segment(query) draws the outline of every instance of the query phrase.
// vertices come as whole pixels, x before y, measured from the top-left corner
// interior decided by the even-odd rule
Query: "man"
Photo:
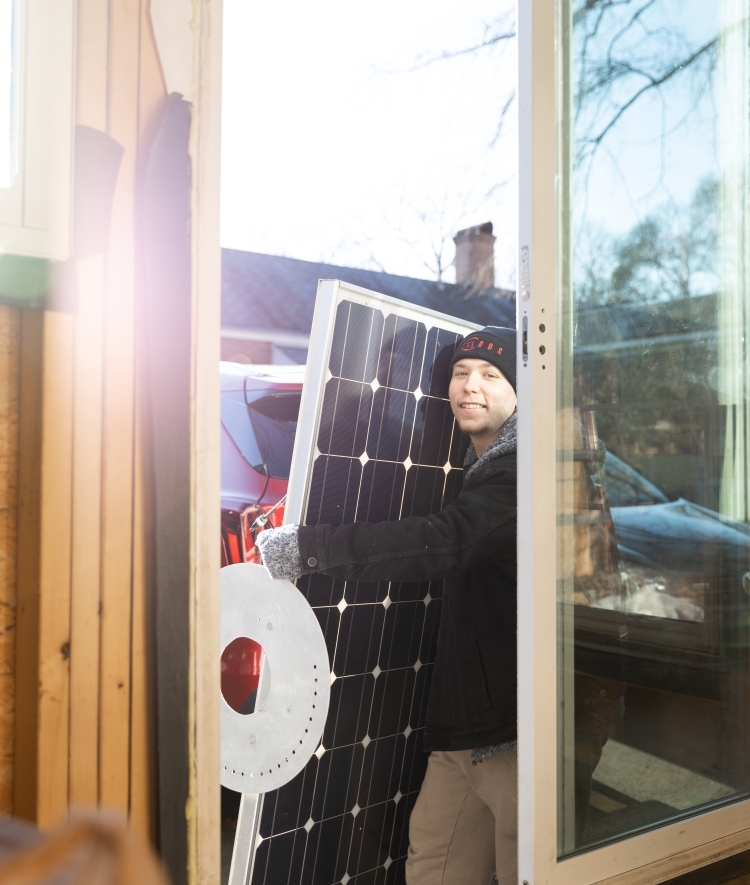
[[[358,523],[341,526],[289,526],[257,536],[263,560],[273,577],[297,578],[304,573],[319,571],[343,580],[386,581],[418,581],[445,578],[443,608],[424,736],[425,748],[431,751],[424,782],[410,820],[410,845],[406,868],[407,885],[487,885],[495,871],[500,885],[516,885],[516,335],[513,329],[488,327],[461,340],[453,356],[449,398],[459,428],[471,438],[461,494],[437,514],[374,524]]]

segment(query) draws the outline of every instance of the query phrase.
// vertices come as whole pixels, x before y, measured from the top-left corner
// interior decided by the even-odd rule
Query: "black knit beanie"
[[[515,390],[516,386],[516,330],[503,327],[489,326],[464,338],[456,344],[456,349],[451,361],[451,366],[461,359],[478,359],[487,361],[497,366]]]

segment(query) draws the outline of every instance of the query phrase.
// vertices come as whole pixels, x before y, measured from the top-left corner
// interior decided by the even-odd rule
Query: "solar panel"
[[[427,766],[422,739],[431,670],[435,654],[442,593],[441,581],[402,584],[341,581],[319,574],[302,577],[297,585],[313,608],[325,636],[332,670],[330,707],[322,741],[306,768],[287,785],[265,795],[251,885],[381,885],[401,883],[408,844],[408,821]],[[466,442],[454,423],[447,397],[450,358],[456,342],[477,326],[336,281],[320,281],[287,501],[286,522],[339,525],[357,520],[376,521],[438,512],[460,489]]]

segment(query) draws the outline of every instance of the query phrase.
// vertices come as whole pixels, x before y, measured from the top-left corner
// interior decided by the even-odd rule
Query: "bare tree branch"
[[[433,64],[468,55],[472,55],[514,39],[516,35],[515,24],[509,25],[506,30],[493,32],[493,28],[500,26],[502,22],[498,21],[491,24],[484,23],[485,37],[474,45],[455,50],[447,50],[437,55],[418,60],[409,70],[411,72],[425,68]]]
[[[514,88],[510,93],[500,112],[496,129],[495,134],[490,142],[488,146],[491,149],[496,146],[502,134],[502,131],[505,119],[516,97],[516,91]]]
[[[605,14],[607,10],[616,7],[629,5],[633,0],[586,0],[579,9],[574,12],[573,19],[574,26],[580,23],[580,21],[593,11],[598,12],[599,20],[601,22],[601,17]]]
[[[599,145],[609,132],[626,112],[632,106],[645,94],[652,89],[656,89],[691,65],[702,56],[716,47],[718,40],[715,38],[702,46],[688,57],[677,63],[669,70],[658,77],[653,77],[646,72],[634,68],[630,68],[631,73],[642,76],[648,79],[647,83],[633,94],[618,110],[597,136],[589,140],[592,145]]]

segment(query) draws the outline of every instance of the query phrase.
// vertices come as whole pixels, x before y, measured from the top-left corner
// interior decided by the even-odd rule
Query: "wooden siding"
[[[19,708],[16,724],[15,812],[47,827],[65,816],[70,805],[100,804],[130,812],[142,831],[154,835],[152,763],[145,762],[152,725],[145,658],[149,575],[142,561],[144,520],[133,518],[137,487],[135,417],[139,407],[136,368],[137,308],[137,209],[139,168],[150,119],[167,96],[149,31],[146,0],[80,0],[78,14],[76,123],[107,136],[121,153],[109,215],[109,239],[99,250],[76,243],[71,271],[59,281],[56,301],[66,310],[24,311],[24,362],[21,429],[21,471],[30,492],[21,500],[19,549],[24,562],[19,597]]]
[[[72,805],[100,805],[124,811],[141,832],[158,842],[156,646],[156,537],[147,323],[140,223],[146,162],[169,99],[149,15],[150,0],[78,0],[76,60],[76,134],[102,146],[102,159],[76,171],[76,193],[89,177],[99,198],[111,198],[90,243],[76,237],[73,256],[58,275],[48,310],[0,309],[0,689],[0,811],[13,812],[47,828],[66,816]],[[175,881],[216,883],[219,869],[218,692],[219,457],[218,453],[219,259],[218,216],[221,4],[210,0],[193,0],[183,24],[193,27],[195,87],[189,119],[190,138],[189,255],[185,353],[189,354],[185,382],[190,445],[185,475],[190,512],[186,519],[185,616],[189,623],[185,705],[188,754],[184,775],[186,801],[171,810],[183,827],[185,848],[171,872]]]

